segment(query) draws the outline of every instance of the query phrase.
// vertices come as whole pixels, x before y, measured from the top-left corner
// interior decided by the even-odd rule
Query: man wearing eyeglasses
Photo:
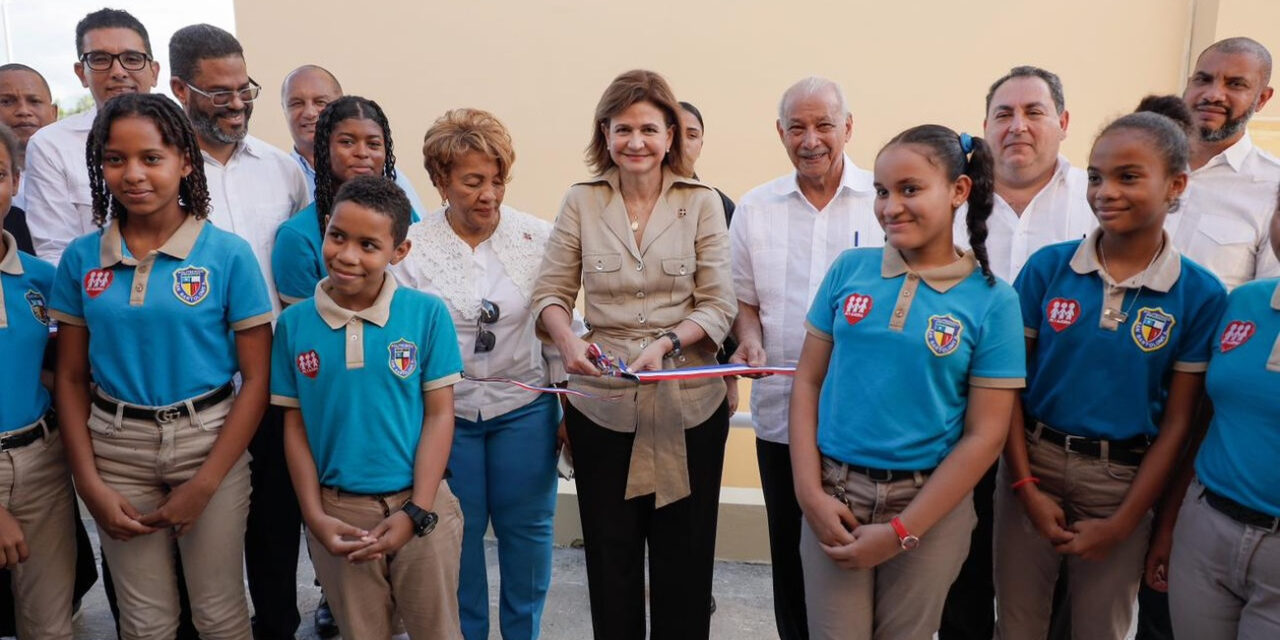
[[[32,135],[27,145],[24,184],[27,201],[27,220],[38,257],[57,265],[65,246],[73,239],[94,229],[85,151],[87,138],[98,109],[110,98],[125,93],[149,93],[156,85],[160,65],[154,61],[147,31],[139,21],[125,10],[102,9],[86,15],[76,26],[76,47],[78,58],[73,70],[90,92],[95,104],[94,108],[42,128]]]
[[[249,241],[264,276],[273,303],[279,304],[272,278],[270,256],[278,226],[309,203],[311,194],[301,171],[290,155],[248,134],[249,122],[261,87],[249,77],[241,44],[229,32],[208,24],[196,24],[178,30],[170,39],[171,89],[191,121],[203,153],[211,207],[210,222]],[[296,576],[301,517],[284,458],[282,415],[277,407],[268,409],[250,445],[252,494],[245,541],[246,575],[254,608],[254,636],[257,640],[292,639],[300,621],[296,598]]]

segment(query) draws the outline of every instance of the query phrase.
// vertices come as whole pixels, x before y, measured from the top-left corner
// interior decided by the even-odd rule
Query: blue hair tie
[[[972,137],[967,133],[963,133],[959,134],[960,145],[963,153],[967,155],[973,151],[974,146]]]

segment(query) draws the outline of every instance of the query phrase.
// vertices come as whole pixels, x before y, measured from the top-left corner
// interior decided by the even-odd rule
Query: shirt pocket
[[[671,296],[671,304],[678,304],[691,297],[693,292],[694,284],[693,276],[697,267],[697,260],[695,255],[664,258],[660,261],[664,278],[667,282]]]
[[[622,255],[619,251],[608,253],[598,253],[584,254],[582,258],[583,288],[585,296],[613,298],[619,285],[618,278],[622,262]]]
[[[1257,232],[1252,226],[1238,219],[1214,214],[1202,214],[1198,230],[1205,239],[1204,250],[1193,255],[1193,259],[1220,277],[1228,281],[1238,280],[1243,281],[1251,279],[1254,271],[1255,247],[1257,240]]]

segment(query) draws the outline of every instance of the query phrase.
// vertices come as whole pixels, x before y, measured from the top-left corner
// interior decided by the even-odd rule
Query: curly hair
[[[435,121],[425,135],[423,145],[424,165],[434,186],[442,190],[447,185],[453,166],[462,155],[469,151],[477,151],[496,161],[500,178],[505,182],[510,182],[510,171],[515,159],[511,136],[505,126],[492,113],[478,109],[461,108],[450,110]]]
[[[382,175],[392,180],[396,178],[394,149],[390,125],[384,111],[375,101],[358,96],[351,95],[341,97],[325,106],[317,121],[314,136],[315,199],[317,223],[323,238],[327,218],[335,202],[335,193],[341,184],[331,171],[330,144],[334,129],[339,123],[348,119],[362,119],[375,121],[382,130],[385,152],[385,162]]]
[[[103,150],[115,121],[127,117],[139,117],[151,120],[159,132],[164,145],[175,147],[191,165],[191,172],[181,179],[179,187],[179,203],[185,212],[202,219],[209,215],[210,201],[202,154],[194,131],[188,119],[177,104],[165,96],[156,94],[124,94],[110,100],[98,111],[89,134],[86,153],[92,199],[94,224],[101,228],[111,219],[126,220],[127,209],[109,190],[104,178],[102,168]]]

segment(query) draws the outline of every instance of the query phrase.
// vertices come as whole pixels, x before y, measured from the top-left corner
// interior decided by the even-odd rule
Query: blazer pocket
[[[599,296],[610,299],[615,295],[614,289],[616,285],[617,276],[622,264],[622,253],[595,253],[582,256],[583,288],[586,297]]]
[[[696,256],[666,258],[662,259],[661,263],[664,274],[674,277],[692,276],[696,268]]]

